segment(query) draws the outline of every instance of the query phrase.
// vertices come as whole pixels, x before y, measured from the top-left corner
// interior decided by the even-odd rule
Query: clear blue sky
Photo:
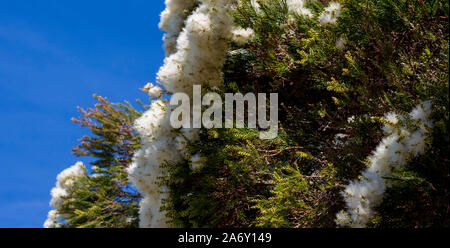
[[[161,38],[163,33],[158,30],[159,14],[164,7],[163,0],[62,0],[0,0],[0,107],[1,119],[0,152],[2,173],[0,173],[0,227],[41,227],[49,210],[50,190],[54,185],[56,176],[60,171],[75,163],[78,159],[71,154],[71,148],[77,144],[77,140],[87,132],[71,122],[71,117],[79,116],[76,106],[89,107],[94,104],[93,92],[108,97],[115,102],[125,100],[133,101],[138,98],[145,100],[146,96],[137,89],[149,81],[154,81],[156,73],[162,63],[164,55]]]

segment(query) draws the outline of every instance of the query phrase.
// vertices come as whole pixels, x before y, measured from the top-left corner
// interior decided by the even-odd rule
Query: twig
[[[271,153],[273,154],[264,155],[265,159],[267,157],[273,157],[278,155],[285,151],[292,150],[296,150],[307,149],[304,147],[299,146],[295,146],[293,147],[289,147],[281,149],[271,150],[263,150],[259,149],[258,151],[267,153]]]

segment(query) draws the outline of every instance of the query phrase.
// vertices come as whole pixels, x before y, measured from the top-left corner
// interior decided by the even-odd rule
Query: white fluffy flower
[[[192,94],[192,85],[204,85],[212,87],[220,85],[222,81],[222,68],[231,39],[236,38],[237,43],[241,43],[253,36],[250,30],[240,30],[236,33],[232,32],[234,28],[232,19],[228,12],[232,6],[233,0],[206,0],[194,1],[166,0],[167,9],[162,13],[160,27],[168,32],[165,36],[167,56],[157,75],[158,79],[167,91],[172,93],[181,92]],[[198,129],[181,129],[181,134],[173,129],[170,125],[170,109],[159,99],[153,102],[149,110],[135,121],[136,129],[141,139],[142,147],[135,154],[132,163],[127,170],[130,180],[143,195],[140,205],[140,227],[169,227],[165,213],[160,211],[162,204],[162,199],[167,198],[168,188],[158,186],[158,179],[162,174],[166,173],[161,166],[166,162],[177,163],[188,156],[186,149],[187,144],[198,139]],[[185,16],[185,10],[194,7],[194,2],[200,4],[189,16]],[[198,161],[194,160],[194,166],[198,165]],[[235,35],[240,33],[241,37]],[[181,27],[184,21],[184,28]],[[153,84],[149,89],[153,89]]]
[[[250,0],[251,4],[254,8],[257,13],[261,12],[260,11],[260,7],[261,9],[259,2],[258,4],[257,0]]]
[[[343,50],[345,48],[346,44],[346,42],[347,42],[345,38],[341,36],[336,42],[336,45],[335,45],[338,50]]]
[[[196,84],[202,84],[210,86],[216,86],[221,84],[222,73],[221,69],[225,59],[226,52],[229,46],[229,41],[232,37],[233,21],[227,12],[231,5],[232,0],[220,0],[216,1],[200,1],[200,5],[186,20],[185,27],[178,37],[177,44],[177,52],[166,58],[164,64],[160,69],[157,75],[158,79],[169,92],[184,92],[190,94],[192,93],[192,86]]]
[[[394,132],[395,132],[396,126],[399,120],[399,119],[398,115],[394,112],[390,112],[384,116],[384,119],[389,123],[383,126],[383,130],[385,134],[390,134]]]
[[[314,15],[313,15],[311,10],[305,7],[305,1],[303,0],[287,0],[286,2],[289,9],[289,11],[296,13],[296,14],[311,18],[313,18]]]
[[[151,108],[147,111],[139,118],[135,122],[135,127],[138,133],[141,137],[146,138],[141,142],[146,142],[150,140],[151,142],[151,138],[157,138],[166,134],[170,130],[170,126],[167,125],[169,120],[169,114],[167,111],[167,107],[165,103],[161,100],[157,100],[152,103]]]
[[[239,45],[244,45],[250,40],[254,37],[254,33],[253,29],[249,28],[244,29],[242,28],[236,28],[232,30],[232,40],[238,44]]]
[[[406,118],[392,112],[383,117],[389,122],[383,129],[388,136],[384,138],[373,153],[368,159],[369,164],[367,169],[362,174],[362,178],[352,182],[347,186],[342,194],[345,200],[347,207],[347,211],[342,211],[336,215],[336,223],[342,226],[359,227],[365,227],[368,222],[376,215],[374,208],[380,204],[387,186],[383,177],[390,176],[394,168],[401,168],[413,157],[424,153],[426,148],[425,139],[428,134],[427,128],[411,129],[407,126],[399,126],[399,132],[394,132],[394,129],[400,119]],[[431,110],[431,102],[423,102],[416,107],[410,114],[411,119],[420,123],[425,123],[424,126],[432,127],[428,120]]]
[[[149,83],[144,86],[143,90],[149,94],[151,96],[157,98],[161,96],[163,92],[163,91],[159,86],[155,85],[151,84],[153,83]]]
[[[164,47],[167,56],[176,52],[176,43],[178,36],[182,29],[185,20],[187,16],[187,10],[191,10],[195,5],[197,1],[195,0],[165,0],[166,8],[161,14],[161,20],[159,24],[159,28],[167,32],[163,37],[164,43]]]
[[[59,215],[57,210],[53,210],[49,211],[47,219],[44,224],[44,228],[59,228],[63,225],[61,225],[58,220],[59,216]]]
[[[426,122],[428,117],[431,113],[431,102],[429,101],[427,101],[420,104],[414,109],[413,110],[410,115],[411,115],[411,118],[415,120],[418,120],[425,123]]]
[[[340,3],[334,2],[333,2],[327,7],[326,7],[319,17],[319,22],[323,25],[333,24],[336,23],[338,17],[339,17],[341,9]]]

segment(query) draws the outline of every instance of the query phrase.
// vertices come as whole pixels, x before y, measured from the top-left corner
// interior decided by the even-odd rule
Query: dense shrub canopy
[[[92,136],[82,138],[80,145],[74,148],[75,155],[94,158],[92,173],[80,177],[74,189],[63,197],[64,203],[50,213],[51,227],[134,227],[167,226],[194,227],[333,227],[341,226],[394,227],[448,227],[450,218],[449,191],[449,57],[449,5],[447,0],[336,0],[299,0],[185,1],[167,0],[167,10],[163,11],[161,28],[168,32],[165,37],[166,61],[159,73],[161,86],[148,85],[145,89],[152,97],[150,106],[143,106],[144,114],[128,105],[109,103],[106,98],[97,97],[100,102],[95,108],[82,112],[82,118],[74,120],[92,131]],[[222,95],[226,92],[279,93],[279,136],[272,140],[259,140],[259,131],[254,129],[223,129],[173,130],[168,127],[166,105],[171,94],[180,91],[189,93],[193,84],[199,84]],[[387,172],[368,175],[375,164],[382,160]],[[368,178],[377,179],[380,185],[367,187]],[[144,125],[152,123],[163,126],[156,129]],[[349,216],[353,221],[340,221],[343,216]],[[172,151],[169,144],[173,144],[178,150]]]

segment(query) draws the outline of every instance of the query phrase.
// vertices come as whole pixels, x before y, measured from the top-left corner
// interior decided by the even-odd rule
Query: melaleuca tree
[[[317,174],[330,162],[337,171],[336,178],[328,178],[325,183],[339,181],[334,185],[339,188],[349,179],[356,178],[365,166],[364,157],[370,154],[380,139],[380,125],[383,119],[377,118],[392,110],[406,113],[422,100],[432,100],[435,105],[432,116],[442,127],[432,129],[445,136],[431,136],[440,139],[440,144],[429,144],[431,153],[438,152],[441,148],[448,149],[448,132],[448,112],[448,71],[448,35],[445,31],[448,27],[448,1],[341,1],[341,8],[336,23],[321,24],[324,7],[320,3],[311,1],[308,6],[319,18],[306,18],[302,16],[289,17],[282,1],[260,1],[262,12],[258,14],[249,4],[239,9],[235,16],[242,26],[254,29],[256,38],[245,53],[254,54],[254,72],[257,87],[279,92],[283,109],[280,113],[284,129],[297,144],[309,150],[322,164],[312,168],[308,163],[300,165],[299,170],[307,170],[306,176]],[[287,187],[284,182],[282,187],[274,187],[275,197],[262,201],[262,220],[270,227],[270,218],[280,220],[288,218],[285,210],[274,216],[274,209],[279,209],[278,199],[286,195]],[[448,225],[448,211],[434,211],[433,217],[425,215],[423,206],[414,205],[411,200],[396,207],[407,207],[409,214],[422,212],[424,220],[413,218],[415,223],[421,223],[425,226],[433,225]],[[434,179],[441,189],[447,188],[448,170],[446,155],[442,154],[430,164],[437,164],[434,169],[430,167],[430,171],[437,169]],[[426,190],[416,184],[416,190],[425,191],[427,203],[437,209],[448,200],[448,193]],[[337,208],[341,208],[336,188],[332,187],[329,195],[324,202],[331,221]],[[411,183],[396,185],[388,191],[399,193],[404,186],[411,192]],[[335,225],[330,221],[326,222],[323,218],[310,226]],[[308,221],[306,211],[297,211],[305,226]],[[413,166],[411,161],[407,167],[415,175],[420,166]],[[297,218],[293,215],[290,226],[303,226],[295,222]],[[292,189],[297,188],[305,193],[310,190],[292,184]],[[292,209],[298,207],[293,203],[303,202],[303,198],[298,196],[298,201],[292,203]],[[430,218],[441,218],[441,221],[429,222]],[[381,205],[385,212],[396,212],[392,208],[387,210]],[[415,180],[425,180],[424,173]],[[385,223],[393,223],[388,216]],[[393,203],[397,200],[390,201],[388,192],[387,202]],[[380,216],[376,223],[383,223]],[[401,177],[392,180],[401,182]],[[285,203],[282,208],[290,208]],[[244,81],[239,84],[249,85]],[[406,222],[398,224],[407,226]]]
[[[126,169],[132,158],[135,150],[139,148],[139,140],[133,129],[133,121],[142,114],[128,103],[122,104],[110,103],[108,99],[94,94],[94,98],[100,102],[93,108],[84,109],[80,107],[81,116],[72,120],[91,132],[91,136],[85,136],[80,139],[80,144],[73,148],[73,153],[78,157],[87,157],[91,161],[90,173],[86,171],[84,175],[74,180],[76,188],[62,198],[63,206],[57,210],[61,213],[58,220],[61,227],[109,227],[114,228],[137,227],[138,221],[137,214],[140,195],[129,182]]]
[[[378,227],[424,227],[449,226],[449,171],[448,56],[449,50],[448,23],[448,1],[440,0],[411,1],[401,0],[343,0],[339,1],[291,0],[193,1],[170,0],[160,26],[169,33],[165,36],[166,60],[158,75],[168,94],[181,91],[189,94],[192,84],[201,84],[204,90],[214,90],[223,96],[225,92],[242,93],[254,92],[278,93],[280,102],[278,138],[271,140],[259,140],[259,129],[209,129],[191,130],[170,128],[167,119],[168,105],[165,99],[154,100],[144,116],[127,105],[112,105],[101,97],[97,108],[82,112],[83,117],[75,121],[90,129],[95,136],[82,138],[82,144],[73,149],[76,155],[94,157],[94,175],[82,174],[70,196],[74,204],[65,205],[68,214],[60,223],[72,227],[136,227],[140,210],[140,226],[215,227],[335,227],[340,225]],[[367,174],[379,160],[389,173],[372,175],[382,186],[373,192],[364,192]],[[145,89],[154,98],[160,97],[163,91],[159,86],[150,85]],[[339,220],[346,213],[354,217],[353,223]],[[129,176],[144,198],[130,186]],[[357,209],[370,210],[358,217]],[[371,196],[369,204],[363,200],[364,196]],[[394,158],[404,160],[400,167]],[[369,205],[355,209],[354,204]],[[413,149],[411,145],[420,144],[420,149]],[[381,150],[390,156],[379,156]],[[360,216],[364,221],[356,223]]]
[[[444,1],[426,1],[422,3],[407,1],[341,1],[339,5],[315,1],[305,1],[304,8],[309,8],[315,18],[292,12],[288,1],[263,1],[245,1],[234,13],[235,20],[242,28],[252,28],[256,37],[245,47],[237,45],[227,58],[224,69],[225,88],[227,92],[276,92],[280,94],[280,118],[282,134],[277,141],[263,142],[251,139],[242,144],[227,132],[215,131],[215,142],[210,141],[210,130],[191,148],[206,155],[206,167],[193,173],[188,162],[177,165],[168,165],[174,179],[166,181],[174,190],[167,206],[170,217],[178,224],[190,226],[234,226],[299,227],[335,227],[336,212],[346,208],[342,201],[341,192],[349,181],[357,178],[367,165],[365,161],[379,143],[383,135],[381,128],[385,122],[383,116],[392,110],[405,114],[423,100],[432,100],[434,108],[431,119],[441,126],[435,126],[427,142],[428,152],[408,163],[406,167],[394,172],[394,177],[385,180],[391,185],[379,209],[380,213],[369,226],[387,226],[396,222],[396,226],[413,226],[448,225],[447,200],[448,176],[447,156],[439,151],[448,148],[448,92],[448,35],[445,31],[448,27],[448,4]],[[219,142],[238,144],[235,155],[218,156],[228,148],[214,147]],[[242,192],[230,178],[239,177],[253,186]],[[441,154],[419,167],[415,161],[437,153]],[[412,192],[419,192],[409,196],[420,198],[423,205],[416,205],[405,196]],[[426,205],[433,205],[434,215],[426,215]],[[391,197],[392,191],[406,199],[400,202]],[[432,190],[428,179],[439,185],[439,190]],[[247,153],[252,157],[250,161],[236,155]],[[231,197],[225,197],[224,188],[234,192]],[[239,175],[240,171],[230,170],[237,167],[242,168],[245,173]],[[266,182],[255,190],[258,180]],[[415,213],[422,215],[414,218],[406,217]],[[339,12],[334,19],[333,14],[326,15],[331,11]],[[433,164],[427,173],[425,164]],[[396,209],[409,209],[401,214]],[[260,176],[249,180],[253,174]]]

